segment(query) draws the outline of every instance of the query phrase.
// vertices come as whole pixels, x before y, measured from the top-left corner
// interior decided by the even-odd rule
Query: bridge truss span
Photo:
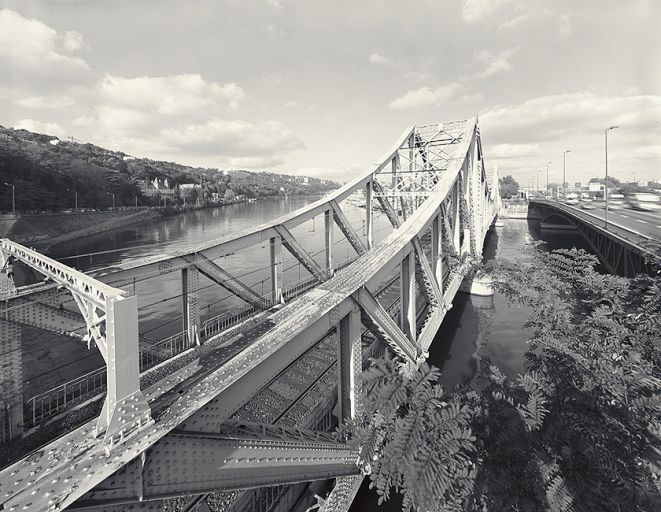
[[[111,444],[98,437],[94,419],[17,461],[0,472],[0,503],[6,510],[60,510],[68,507],[102,511],[130,503],[135,510],[165,498],[306,481],[336,478],[338,484],[326,502],[324,510],[338,509],[351,500],[361,473],[355,447],[318,429],[286,428],[276,423],[284,417],[265,412],[258,423],[236,423],[236,414],[258,399],[264,389],[285,393],[277,381],[321,345],[334,361],[336,403],[334,415],[339,423],[356,415],[362,408],[361,375],[366,339],[382,343],[402,359],[401,371],[408,372],[426,358],[427,351],[460,284],[474,262],[480,261],[484,237],[496,214],[498,202],[497,179],[485,171],[477,119],[408,128],[376,166],[328,196],[270,223],[177,252],[97,271],[93,279],[112,290],[124,301],[132,299],[120,288],[181,272],[183,328],[191,350],[161,364],[157,369],[140,376],[137,321],[122,329],[136,360],[125,366],[123,360],[108,369],[141,382],[149,418]],[[213,331],[202,329],[198,273],[246,303],[246,317]],[[221,258],[255,245],[268,249],[269,289],[261,295],[231,269],[223,267]],[[283,247],[308,275],[296,298],[283,285]],[[307,248],[297,228],[318,216],[322,219],[324,247],[318,254]],[[365,213],[362,230],[353,225],[342,203],[357,193],[364,199]],[[334,239],[341,235],[354,255],[338,265]],[[376,241],[375,216],[387,219],[389,234]],[[381,292],[398,285],[395,315]],[[304,405],[307,390],[296,403]],[[175,460],[187,469],[177,471]]]

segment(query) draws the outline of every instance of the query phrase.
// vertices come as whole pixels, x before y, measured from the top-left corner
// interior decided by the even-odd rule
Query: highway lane
[[[620,225],[627,229],[661,241],[661,211],[651,211],[653,212],[635,210],[621,206],[612,210],[609,206],[608,217],[608,221]],[[569,205],[561,203],[565,207],[571,208],[583,214],[587,214],[601,220],[601,225],[603,225],[605,214],[605,208],[603,203],[581,202],[576,205]]]
[[[609,209],[608,214],[608,222],[613,222],[632,230],[646,235],[657,240],[661,240],[661,211],[651,212],[647,212],[623,208],[614,210]],[[605,208],[585,209],[581,208],[579,203],[578,210],[597,216],[602,220],[605,216]]]

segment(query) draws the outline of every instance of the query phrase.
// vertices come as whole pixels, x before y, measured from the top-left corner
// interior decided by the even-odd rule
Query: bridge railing
[[[69,408],[105,391],[106,387],[106,370],[105,366],[91,371],[83,375],[30,398],[25,402],[25,421],[32,426]]]

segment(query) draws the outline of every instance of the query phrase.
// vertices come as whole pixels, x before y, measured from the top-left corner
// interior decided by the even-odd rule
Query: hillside
[[[13,183],[16,188],[16,209],[24,213],[71,209],[74,205],[74,191],[78,192],[78,208],[106,209],[112,205],[112,193],[117,207],[135,205],[136,197],[140,206],[154,206],[159,204],[161,199],[158,194],[146,193],[144,184],[154,181],[167,182],[175,195],[169,197],[170,203],[182,203],[184,194],[190,202],[197,201],[200,195],[205,202],[222,202],[241,195],[251,198],[285,195],[299,195],[322,194],[338,187],[334,181],[264,172],[234,171],[192,167],[169,162],[133,157],[121,152],[108,150],[91,144],[62,140],[53,136],[0,126],[0,211],[11,211],[11,189],[4,182]],[[178,188],[182,184],[196,184],[196,188],[187,190]]]

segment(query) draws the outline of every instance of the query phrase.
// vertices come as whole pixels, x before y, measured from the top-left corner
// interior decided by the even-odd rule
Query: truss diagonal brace
[[[374,192],[376,192],[376,197],[389,220],[392,226],[396,229],[400,227],[400,222],[396,212],[392,205],[385,195],[385,191],[382,185],[377,181],[373,179],[373,184]]]
[[[419,238],[415,236],[412,241],[416,254],[416,256],[420,264],[426,286],[420,287],[426,296],[428,303],[442,303],[443,299],[440,289],[432,270]],[[429,296],[427,285],[431,290],[433,296]]]
[[[262,309],[268,309],[269,304],[248,286],[208,258],[201,254],[185,257],[185,259],[195,266],[201,273],[213,281],[248,303],[256,306]]]
[[[388,345],[401,357],[412,362],[416,362],[418,357],[415,349],[408,338],[388,313],[368,289],[363,286],[353,295],[364,313],[363,320],[374,334],[385,340]]]
[[[333,216],[336,223],[342,232],[359,256],[366,253],[367,249],[357,232],[356,232],[335,200],[330,200],[329,203],[333,211]]]
[[[281,238],[283,244],[288,251],[313,275],[321,282],[325,281],[330,277],[327,269],[323,269],[299,243],[287,228],[283,225],[277,225],[274,228]]]

